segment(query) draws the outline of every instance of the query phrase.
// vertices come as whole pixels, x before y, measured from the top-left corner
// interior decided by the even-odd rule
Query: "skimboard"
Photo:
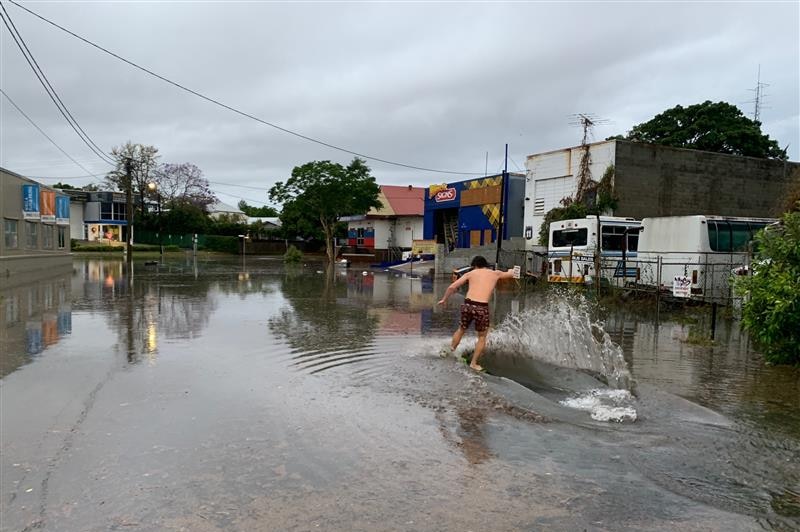
[[[483,370],[479,371],[472,370],[469,366],[473,353],[473,351],[468,350],[460,355],[460,359],[467,367],[469,369],[475,373],[487,375],[492,375],[488,371],[484,365]]]

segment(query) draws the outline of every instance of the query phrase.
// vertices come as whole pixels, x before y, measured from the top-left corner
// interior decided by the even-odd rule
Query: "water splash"
[[[508,352],[540,361],[556,366],[587,372],[613,388],[630,390],[633,383],[620,347],[613,342],[600,323],[592,318],[588,301],[580,294],[549,293],[541,304],[520,313],[510,314],[490,336],[490,348],[497,351]]]
[[[634,397],[626,390],[609,390],[595,389],[578,396],[560,401],[560,405],[589,412],[593,420],[608,422],[632,422],[637,420],[637,411],[630,405]]]

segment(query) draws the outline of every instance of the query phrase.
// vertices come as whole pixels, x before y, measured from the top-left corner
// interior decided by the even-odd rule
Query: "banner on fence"
[[[673,279],[673,286],[672,291],[674,297],[678,297],[687,298],[691,296],[691,279],[685,276],[675,276]]]

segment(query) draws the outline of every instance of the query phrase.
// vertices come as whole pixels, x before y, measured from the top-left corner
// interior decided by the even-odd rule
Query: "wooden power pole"
[[[132,162],[129,157],[125,159],[125,170],[126,176],[125,180],[126,186],[126,211],[127,233],[127,245],[126,249],[128,270],[128,274],[130,277],[132,270],[133,233],[133,205],[132,182],[132,177],[131,172]]]

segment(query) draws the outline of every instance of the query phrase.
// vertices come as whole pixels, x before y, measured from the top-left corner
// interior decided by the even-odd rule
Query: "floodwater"
[[[104,531],[109,530],[565,530],[796,530],[800,528],[800,377],[798,369],[766,366],[733,321],[720,318],[713,346],[690,342],[708,327],[707,315],[691,324],[661,315],[659,322],[632,304],[592,312],[581,296],[558,291],[500,291],[493,304],[494,329],[484,362],[493,375],[472,374],[458,358],[438,356],[457,323],[458,296],[443,309],[435,307],[448,281],[342,269],[326,272],[318,263],[286,268],[279,260],[251,258],[246,260],[170,259],[159,268],[136,262],[132,281],[119,260],[76,258],[70,270],[19,286],[10,281],[0,292],[0,474],[0,530]]]

